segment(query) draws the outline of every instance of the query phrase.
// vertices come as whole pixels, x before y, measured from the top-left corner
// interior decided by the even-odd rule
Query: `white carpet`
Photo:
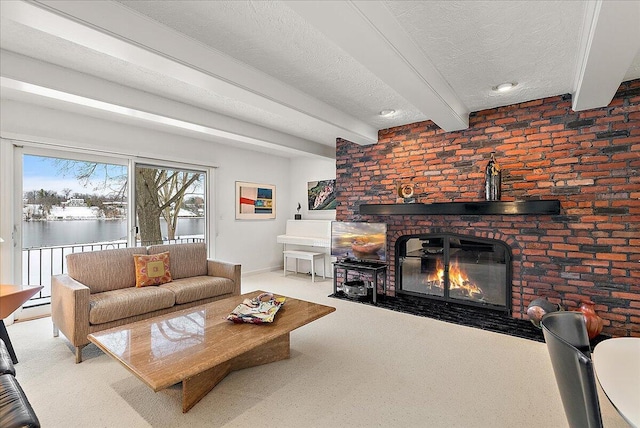
[[[301,274],[284,277],[280,271],[243,278],[243,292],[259,289],[337,307],[335,312],[291,333],[291,359],[232,373],[185,415],[181,413],[181,388],[177,386],[155,393],[118,363],[90,344],[84,351],[84,362],[75,365],[71,346],[63,336],[53,339],[50,317],[8,325],[8,331],[18,355],[17,376],[44,427],[247,427],[347,427],[562,427],[567,426],[545,344],[331,298],[332,284],[330,279],[312,284],[309,277]],[[605,427],[627,427],[601,393]]]

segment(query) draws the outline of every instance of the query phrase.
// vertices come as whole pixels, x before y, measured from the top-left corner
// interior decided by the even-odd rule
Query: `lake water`
[[[78,244],[122,240],[126,240],[127,232],[127,220],[68,220],[66,221],[23,221],[22,225],[23,231],[23,248],[43,247]],[[190,236],[197,235],[204,236],[205,218],[179,218],[177,227],[176,236]],[[164,236],[166,236],[166,222],[161,218],[161,226]]]

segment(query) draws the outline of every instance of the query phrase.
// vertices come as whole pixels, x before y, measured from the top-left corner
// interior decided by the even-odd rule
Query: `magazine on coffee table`
[[[226,319],[235,323],[247,323],[260,324],[273,322],[276,314],[285,301],[285,297],[276,297],[271,293],[264,293],[252,299],[246,299],[240,304],[228,315]]]

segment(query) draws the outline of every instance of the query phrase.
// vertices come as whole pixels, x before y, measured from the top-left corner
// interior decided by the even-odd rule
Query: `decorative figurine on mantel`
[[[300,213],[301,205],[298,201],[297,210],[297,214],[295,214],[294,219],[297,220],[301,220],[302,218],[301,214]]]
[[[414,192],[414,184],[410,183],[402,183],[398,185],[397,193],[399,197],[396,201],[398,203],[415,203],[416,201],[414,197],[413,198]]]
[[[495,152],[491,153],[491,158],[486,168],[485,175],[485,196],[487,201],[499,201],[501,197],[501,169],[499,165],[495,160]]]

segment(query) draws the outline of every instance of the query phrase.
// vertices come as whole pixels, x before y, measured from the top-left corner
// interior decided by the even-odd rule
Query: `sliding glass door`
[[[162,166],[142,164],[136,164],[135,169],[135,187],[136,229],[136,245],[150,245],[162,243],[201,242],[205,240],[206,232],[206,194],[207,172],[203,170],[198,170],[179,168],[172,166]]]
[[[65,256],[70,253],[128,246],[129,217],[127,208],[128,200],[128,160],[92,156],[75,153],[29,149],[17,149],[16,165],[21,171],[20,187],[22,196],[20,229],[16,235],[17,260],[20,260],[21,284],[42,285],[44,289],[24,306],[31,306],[49,303],[51,276],[65,272]]]

